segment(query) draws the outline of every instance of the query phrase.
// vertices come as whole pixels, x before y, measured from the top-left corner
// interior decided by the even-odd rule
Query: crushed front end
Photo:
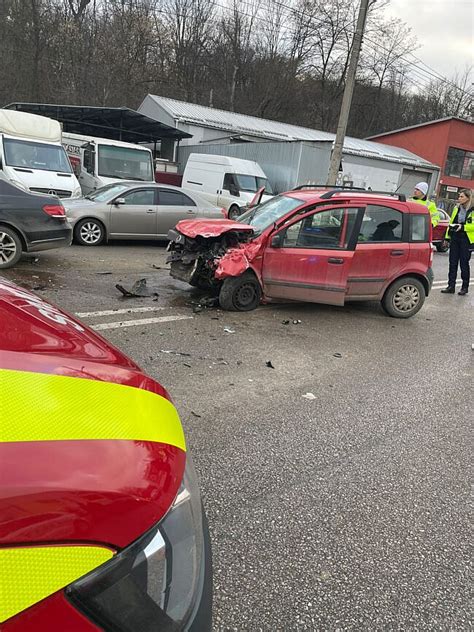
[[[245,254],[248,249],[252,250],[250,241],[253,235],[253,227],[226,220],[215,220],[215,224],[198,220],[179,222],[175,229],[169,231],[168,236],[169,242],[167,263],[171,264],[170,271],[171,277],[203,289],[217,288],[224,277],[239,274],[249,265]],[[243,261],[234,269],[225,270],[225,260],[234,261],[238,252],[238,258]]]

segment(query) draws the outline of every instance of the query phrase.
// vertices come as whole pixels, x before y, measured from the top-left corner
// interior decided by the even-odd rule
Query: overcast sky
[[[455,70],[464,71],[465,65],[474,65],[474,0],[391,0],[386,12],[391,15],[403,19],[416,35],[421,48],[413,53],[439,73],[449,78],[453,77]]]

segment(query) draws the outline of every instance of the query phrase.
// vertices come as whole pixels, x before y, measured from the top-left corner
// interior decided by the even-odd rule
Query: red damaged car
[[[92,632],[102,630],[118,632],[174,632],[184,630],[211,631],[212,590],[211,563],[208,530],[192,464],[187,452],[181,422],[165,388],[144,374],[136,364],[74,318],[27,291],[0,278],[0,627],[3,632]]]
[[[261,301],[291,300],[341,305],[349,301],[380,301],[385,312],[393,317],[408,318],[419,311],[430,291],[433,279],[430,215],[426,207],[406,200],[405,195],[348,190],[301,187],[275,197],[250,209],[236,220],[183,220],[168,234],[171,268],[171,276],[195,286],[219,291],[219,304],[225,310],[247,311],[256,308]]]

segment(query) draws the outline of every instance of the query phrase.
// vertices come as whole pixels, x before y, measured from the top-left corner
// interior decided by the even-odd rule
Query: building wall
[[[188,158],[191,153],[198,153],[231,156],[238,158],[255,161],[260,165],[267,176],[274,191],[279,192],[289,190],[300,184],[321,183],[326,181],[328,171],[330,155],[330,147],[317,147],[303,142],[263,142],[258,143],[208,144],[189,146],[180,146],[178,154],[179,168],[180,173],[183,172]]]
[[[467,180],[456,177],[444,175],[444,170],[449,147],[453,147],[470,151],[474,151],[474,124],[454,119],[431,124],[409,130],[385,134],[373,139],[377,142],[400,147],[408,150],[439,166],[441,170],[440,184],[459,188],[463,187],[474,188],[474,179]]]
[[[324,184],[327,179],[332,143],[297,142],[273,142],[253,143],[180,146],[178,154],[179,172],[183,172],[190,153],[216,154],[256,161],[261,166],[268,178],[275,192],[282,192],[304,184]],[[410,181],[408,188],[404,186],[407,173],[415,173],[412,167],[403,164],[344,154],[342,162],[343,170],[339,175],[338,184],[350,182],[354,186],[383,191],[393,192],[398,189],[401,193],[411,194],[413,189]],[[429,182],[431,192],[436,184],[437,174],[435,170],[416,170],[418,181],[423,180]]]

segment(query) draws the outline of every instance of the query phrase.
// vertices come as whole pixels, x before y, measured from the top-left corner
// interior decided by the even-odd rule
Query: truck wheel
[[[74,237],[78,244],[85,246],[98,246],[104,241],[105,235],[105,229],[103,225],[100,221],[93,219],[82,219],[76,226],[74,232]]]
[[[228,214],[228,219],[234,220],[238,218],[241,214],[241,212],[240,207],[236,205],[232,205],[229,209]]]
[[[426,294],[424,286],[418,279],[411,277],[402,277],[394,282],[387,290],[382,300],[382,306],[384,310],[389,316],[397,318],[408,318],[414,315],[420,310],[424,303]]]
[[[20,259],[22,252],[22,246],[21,241],[18,235],[14,230],[7,226],[0,225],[0,269],[5,269],[14,266]]]
[[[230,311],[250,311],[254,309],[259,305],[262,292],[260,284],[254,274],[250,272],[247,272],[238,277],[229,277],[224,280],[219,295],[219,303],[222,309]]]
[[[441,242],[436,244],[436,248],[438,252],[444,253],[448,251],[450,246],[450,242],[448,240],[444,240]]]

